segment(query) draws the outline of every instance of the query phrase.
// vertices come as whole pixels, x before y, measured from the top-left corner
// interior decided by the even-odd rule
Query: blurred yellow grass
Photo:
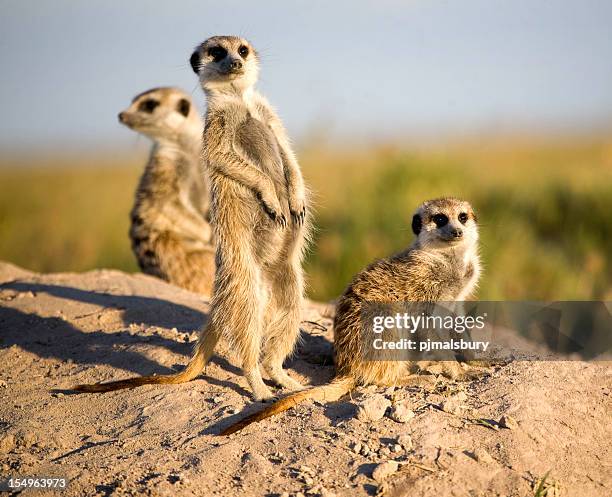
[[[612,141],[599,137],[540,139],[529,137],[483,138],[443,145],[399,147],[390,145],[364,149],[334,150],[311,146],[299,153],[304,174],[313,191],[316,207],[316,235],[306,264],[310,296],[317,299],[332,299],[342,291],[353,274],[374,258],[385,256],[411,243],[410,218],[415,207],[425,199],[446,195],[460,196],[472,202],[480,216],[482,248],[485,269],[479,293],[480,299],[612,299]],[[63,166],[13,167],[6,160],[0,170],[0,258],[39,271],[77,271],[99,267],[112,267],[130,271],[136,270],[127,235],[130,206],[139,173],[145,156],[137,158],[64,161]]]
[[[129,213],[140,166],[132,161],[128,165],[103,163],[93,164],[61,163],[55,164],[45,164],[41,167],[0,167],[0,258],[30,269],[42,272],[59,271],[79,271],[101,267],[110,267],[133,271],[138,269],[131,252],[128,235]]]

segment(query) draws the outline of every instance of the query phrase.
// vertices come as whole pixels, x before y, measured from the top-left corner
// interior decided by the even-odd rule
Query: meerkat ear
[[[191,105],[189,101],[183,98],[179,101],[177,108],[177,111],[183,115],[183,116],[187,117],[189,113]]]
[[[200,55],[198,50],[197,50],[192,53],[192,54],[190,58],[190,64],[192,68],[193,71],[197,74],[199,74],[200,60]]]
[[[415,235],[419,234],[422,228],[422,220],[419,214],[415,214],[413,217],[412,222],[412,229]]]

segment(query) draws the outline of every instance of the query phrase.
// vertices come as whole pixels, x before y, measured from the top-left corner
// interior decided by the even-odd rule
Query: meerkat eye
[[[458,217],[458,220],[463,224],[467,223],[468,217],[467,213],[460,213]]]
[[[212,57],[215,62],[218,62],[222,60],[226,57],[227,53],[227,51],[223,48],[219,46],[215,46],[210,48],[209,47],[208,54],[211,58]]]
[[[437,228],[440,228],[444,226],[448,223],[448,219],[449,220],[447,216],[443,214],[437,214],[432,217],[433,222],[436,224]]]
[[[181,114],[186,117],[189,115],[190,107],[190,102],[183,98],[182,99],[181,98],[177,107],[177,111]]]
[[[151,113],[159,106],[159,102],[153,99],[147,99],[142,102],[138,105],[138,110],[142,112]]]
[[[245,45],[241,45],[238,50],[239,55],[243,58],[243,59],[247,57],[249,53],[249,50],[247,46]]]
[[[412,229],[415,235],[419,235],[420,232],[422,228],[422,220],[420,215],[416,213],[413,217],[412,222]]]

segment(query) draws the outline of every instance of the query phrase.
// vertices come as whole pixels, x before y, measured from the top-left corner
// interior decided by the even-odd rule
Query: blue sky
[[[295,139],[323,130],[333,138],[360,140],[366,136],[379,138],[473,132],[495,129],[578,129],[612,124],[612,3],[608,0],[509,0],[316,1],[210,2],[206,1],[96,0],[12,1],[0,0],[1,101],[4,118],[0,120],[0,144],[3,148],[112,145],[129,148],[135,136],[117,123],[116,115],[136,93],[153,86],[177,85],[192,93],[202,105],[203,99],[187,60],[194,46],[212,34],[240,34],[249,38],[262,54],[261,89],[278,109]]]

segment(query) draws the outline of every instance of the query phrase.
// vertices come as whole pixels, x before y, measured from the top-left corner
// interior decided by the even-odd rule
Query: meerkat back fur
[[[334,343],[336,376],[330,383],[295,393],[227,428],[222,434],[231,434],[252,423],[284,411],[308,399],[326,402],[337,400],[356,386],[373,384],[380,386],[399,385],[408,380],[415,370],[415,364],[409,361],[365,360],[367,344],[371,344],[374,338],[373,333],[361,324],[362,312],[369,303],[434,302],[450,302],[469,297],[475,289],[480,273],[477,219],[469,203],[453,198],[442,198],[425,202],[419,207],[413,217],[412,227],[417,239],[405,250],[390,257],[375,261],[355,276],[337,303],[334,324]],[[448,363],[450,375],[456,375],[458,370]]]
[[[209,320],[196,346],[194,355],[185,370],[175,375],[144,377],[103,384],[77,386],[80,391],[106,391],[152,383],[178,383],[195,378],[209,360],[220,337],[225,337],[241,359],[243,370],[256,400],[270,399],[274,396],[262,379],[261,365],[277,385],[294,390],[303,388],[282,369],[283,361],[293,350],[298,338],[304,285],[302,259],[310,231],[308,197],[299,166],[281,122],[264,97],[254,89],[259,69],[258,54],[246,40],[233,36],[215,36],[203,42],[191,56],[190,62],[207,97],[206,123],[203,135],[203,159],[211,191],[211,216],[215,239],[217,267]]]
[[[167,87],[152,89],[137,95],[129,107],[119,114],[119,120],[128,127],[150,138],[153,144],[148,162],[139,182],[131,215],[130,236],[134,253],[143,272],[153,275],[189,290],[210,296],[214,280],[215,256],[212,231],[209,221],[209,190],[200,167],[202,120],[190,97],[180,89]]]

